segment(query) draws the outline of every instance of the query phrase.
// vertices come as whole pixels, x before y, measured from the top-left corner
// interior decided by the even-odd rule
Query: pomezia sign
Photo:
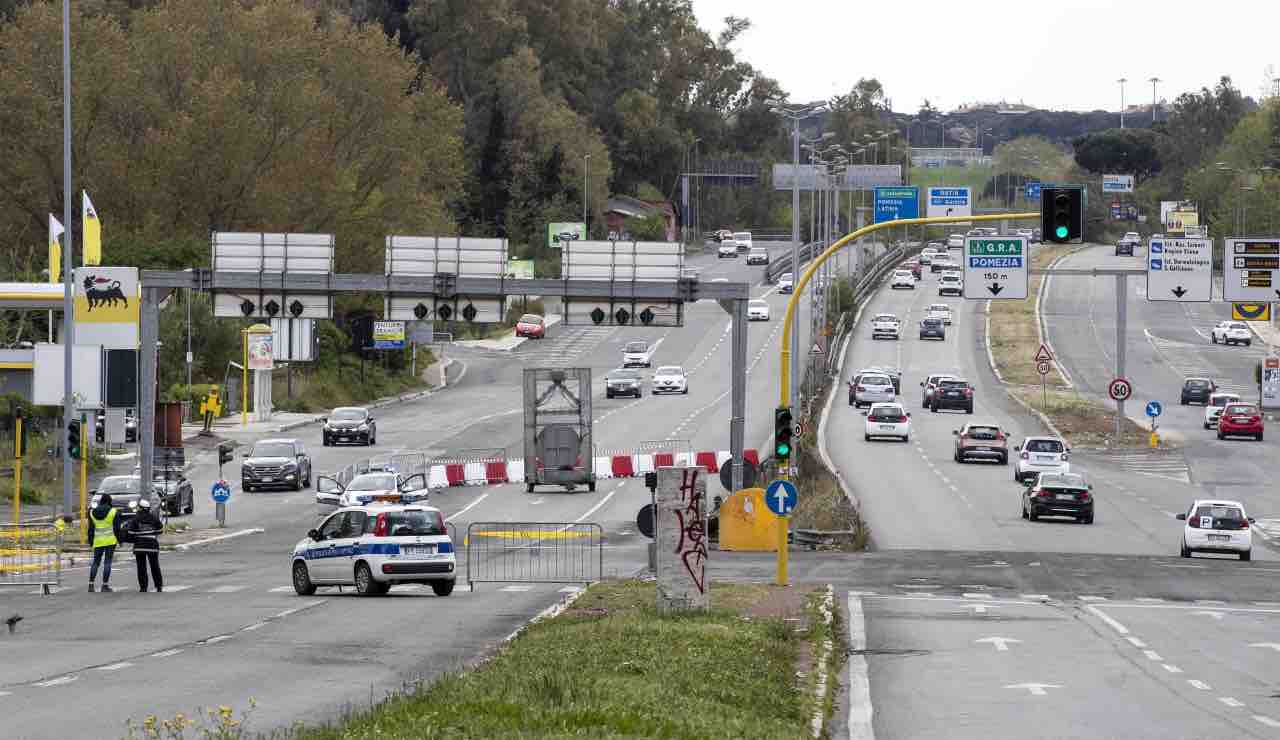
[[[1027,242],[1025,237],[966,237],[964,251],[964,298],[969,299],[1025,299],[1028,294],[1028,261]]]

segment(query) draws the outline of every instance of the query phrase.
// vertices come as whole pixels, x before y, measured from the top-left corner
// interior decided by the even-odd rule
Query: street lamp
[[[1121,96],[1120,117],[1120,128],[1125,129],[1124,121],[1125,107],[1125,91],[1124,86],[1128,79],[1123,77],[1116,80],[1120,85]]]
[[[1156,123],[1157,113],[1157,91],[1156,84],[1163,81],[1160,78],[1153,76],[1148,80],[1152,85],[1152,123]]]
[[[584,229],[587,229],[589,234],[588,208],[589,166],[590,152],[584,155],[584,179],[583,202],[583,215]]]

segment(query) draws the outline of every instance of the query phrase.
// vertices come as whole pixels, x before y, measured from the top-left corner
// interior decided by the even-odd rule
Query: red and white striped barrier
[[[640,477],[661,467],[684,466],[698,466],[710,474],[715,474],[732,458],[728,450],[713,451],[634,453],[619,451],[596,456],[593,461],[597,480]],[[428,466],[427,485],[430,490],[458,486],[482,486],[524,481],[526,465],[523,459],[510,460],[492,458],[483,460],[441,461]],[[759,466],[759,455],[756,449],[746,449],[743,457],[753,465]]]

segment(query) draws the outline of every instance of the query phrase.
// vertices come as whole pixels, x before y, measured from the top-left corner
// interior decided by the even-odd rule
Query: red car
[[[1233,403],[1226,406],[1219,418],[1217,438],[1221,440],[1229,436],[1251,436],[1260,441],[1263,440],[1264,432],[1263,419],[1257,404]]]
[[[914,260],[908,260],[899,265],[900,269],[910,270],[914,278],[918,280],[922,278],[922,267],[920,261],[912,259]]]
[[[527,314],[522,316],[516,324],[514,330],[515,337],[527,337],[535,339],[542,339],[545,335],[545,321],[543,317],[531,314]]]

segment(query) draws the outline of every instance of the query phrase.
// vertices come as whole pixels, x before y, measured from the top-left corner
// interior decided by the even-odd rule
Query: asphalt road
[[[335,718],[347,707],[364,705],[419,679],[430,679],[475,659],[574,587],[561,584],[479,584],[442,599],[418,587],[396,587],[388,598],[370,599],[323,589],[313,598],[293,595],[288,572],[290,550],[322,513],[310,491],[248,494],[237,491],[229,507],[228,532],[251,527],[266,531],[163,556],[167,592],[138,595],[130,554],[117,559],[112,594],[85,594],[86,569],[79,564],[64,575],[64,590],[48,597],[10,591],[0,594],[4,610],[24,615],[16,636],[5,640],[5,673],[0,679],[0,706],[22,707],[8,714],[4,737],[27,738],[124,735],[126,721],[226,704],[243,711],[255,699],[250,725],[258,731]],[[630,450],[643,440],[686,440],[695,451],[728,449],[729,316],[712,300],[687,306],[685,327],[634,329],[556,325],[545,340],[526,342],[512,352],[452,351],[468,368],[457,386],[425,399],[378,411],[378,447],[321,447],[318,426],[305,426],[290,434],[309,443],[317,475],[373,455],[419,449],[437,456],[499,447],[520,458],[520,377],[524,366],[591,366],[596,381],[594,434],[598,450]],[[523,484],[445,489],[431,497],[462,536],[472,522],[597,522],[605,531],[604,574],[628,575],[645,566],[647,541],[636,532],[635,513],[650,499],[641,479],[601,480],[596,492],[525,491]],[[683,364],[691,376],[688,395],[605,400],[600,378],[619,363],[623,343],[640,337],[658,343],[654,364]],[[751,295],[767,295],[775,320],[749,326],[749,400],[777,395],[777,351],[784,298],[757,284]],[[762,268],[712,256],[690,259],[705,279],[759,282]],[[751,402],[747,420],[748,446],[759,445],[771,432],[770,404]],[[205,492],[218,471],[206,458],[189,473],[198,492]],[[202,494],[191,524],[210,527],[213,507]]]

